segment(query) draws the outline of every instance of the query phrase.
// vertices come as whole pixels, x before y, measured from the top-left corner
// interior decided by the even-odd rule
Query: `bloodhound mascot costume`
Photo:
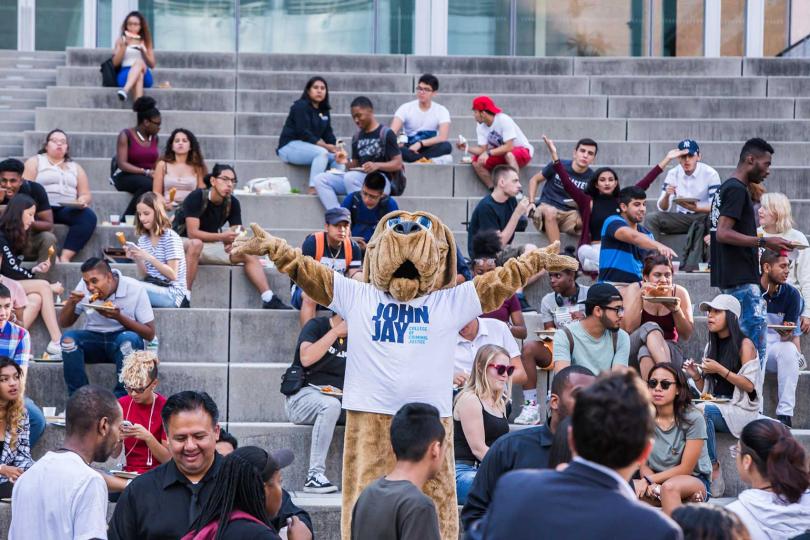
[[[343,408],[347,410],[343,459],[342,538],[350,539],[352,509],[358,496],[368,484],[389,472],[395,463],[389,432],[392,417],[402,405],[411,402],[430,403],[438,408],[446,431],[444,468],[437,477],[424,486],[424,492],[435,501],[442,539],[458,539],[458,516],[455,487],[452,410],[452,387],[454,350],[460,329],[479,314],[496,309],[541,270],[578,269],[577,260],[558,254],[559,244],[528,252],[491,272],[456,286],[456,246],[452,233],[436,216],[423,212],[394,211],[382,218],[368,244],[363,265],[365,282],[345,278],[252,223],[253,237],[237,238],[232,252],[269,256],[279,270],[287,275],[313,300],[341,315],[347,321],[349,334],[344,388]]]

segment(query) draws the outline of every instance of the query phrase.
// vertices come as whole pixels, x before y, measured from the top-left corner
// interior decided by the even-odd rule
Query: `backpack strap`
[[[349,235],[343,240],[344,255],[346,268],[346,272],[348,272],[350,265],[352,261],[352,244],[351,235]]]
[[[569,342],[569,355],[571,359],[571,364],[573,364],[574,339],[573,334],[567,326],[562,326],[563,331],[566,335]]]
[[[325,246],[325,232],[318,232],[313,234],[315,241],[316,246],[315,249],[315,255],[314,259],[317,261],[320,261],[324,254]]]
[[[613,350],[613,357],[612,355],[611,360],[610,369],[612,370],[617,349],[617,347],[618,331],[610,331],[611,335]]]

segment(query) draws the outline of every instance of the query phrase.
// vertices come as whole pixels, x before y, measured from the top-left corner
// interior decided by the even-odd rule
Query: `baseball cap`
[[[719,294],[711,302],[702,302],[699,306],[700,311],[707,311],[711,308],[717,310],[722,310],[729,311],[735,314],[738,319],[741,317],[741,304],[734,296],[726,294]]]
[[[699,153],[699,145],[695,140],[691,139],[684,139],[679,142],[677,146],[679,150],[684,150],[684,149],[688,150],[688,155],[693,155]]]
[[[341,207],[329,208],[325,213],[325,223],[332,225],[337,225],[338,223],[345,222],[351,223],[351,215],[348,209]]]
[[[618,289],[614,286],[608,283],[598,283],[589,287],[585,301],[585,304],[602,306],[616,300],[622,300],[622,297]]]
[[[472,109],[476,111],[488,111],[492,113],[497,114],[502,112],[502,110],[496,106],[493,100],[488,96],[483,95],[477,97],[473,99]]]
[[[252,464],[260,474],[263,481],[268,481],[276,471],[284,468],[291,464],[294,460],[294,453],[289,449],[280,449],[270,453],[261,448],[254,446],[244,446],[236,449],[230,455],[239,457]]]

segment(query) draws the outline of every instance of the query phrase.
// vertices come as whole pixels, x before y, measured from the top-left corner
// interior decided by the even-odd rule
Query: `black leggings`
[[[122,215],[122,222],[125,215],[134,215],[138,199],[144,194],[152,190],[153,182],[152,177],[144,175],[122,172],[114,177],[114,183],[117,190],[132,193],[133,197],[126,208]]]
[[[401,148],[402,155],[405,162],[410,163],[417,161],[423,157],[431,159],[433,158],[452,153],[452,146],[447,140],[434,145],[421,148],[418,152],[411,151],[407,145]]]
[[[0,498],[11,498],[14,485],[12,482],[8,481],[6,482],[0,483]]]

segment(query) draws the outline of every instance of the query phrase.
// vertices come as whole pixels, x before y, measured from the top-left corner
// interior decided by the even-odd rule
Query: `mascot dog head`
[[[415,212],[396,211],[388,214],[381,219],[368,243],[364,261],[364,274],[369,283],[381,290],[389,292],[395,299],[406,302],[439,289],[455,285],[456,267],[456,246],[452,232],[436,217],[428,213],[419,211]]]

